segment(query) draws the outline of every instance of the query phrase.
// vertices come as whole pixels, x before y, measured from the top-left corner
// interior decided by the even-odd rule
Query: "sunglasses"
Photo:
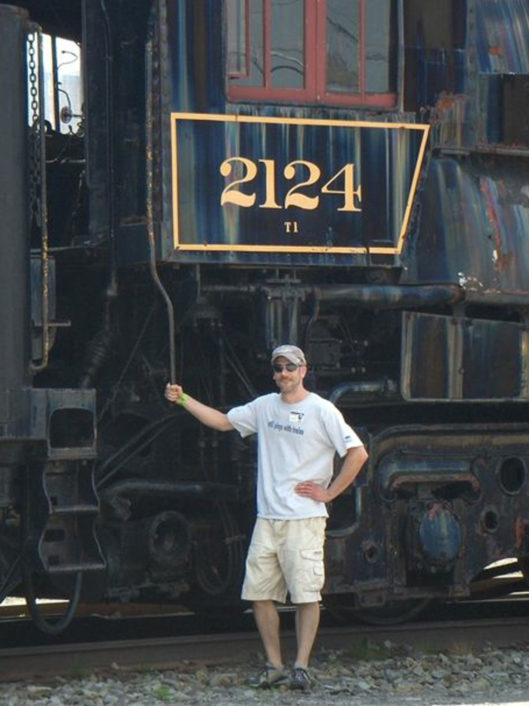
[[[301,367],[296,364],[290,362],[284,365],[282,364],[273,363],[272,367],[275,373],[281,373],[285,369],[289,372],[294,372],[299,367]]]

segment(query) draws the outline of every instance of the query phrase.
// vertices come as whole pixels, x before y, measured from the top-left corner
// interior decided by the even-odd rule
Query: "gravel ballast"
[[[310,667],[317,683],[309,694],[291,692],[284,687],[271,690],[255,690],[246,683],[258,670],[262,663],[260,654],[249,655],[245,661],[234,664],[203,664],[184,662],[169,670],[130,671],[113,664],[106,669],[90,674],[80,673],[28,682],[5,682],[0,684],[0,703],[4,706],[48,705],[133,706],[151,706],[161,704],[187,704],[225,706],[236,704],[294,704],[348,706],[401,706],[413,704],[428,706],[451,704],[506,704],[516,706],[529,705],[529,645],[516,645],[504,650],[488,645],[466,649],[455,644],[453,650],[441,652],[434,651],[417,653],[410,647],[385,642],[380,644],[365,641],[354,644],[348,651],[316,650]]]

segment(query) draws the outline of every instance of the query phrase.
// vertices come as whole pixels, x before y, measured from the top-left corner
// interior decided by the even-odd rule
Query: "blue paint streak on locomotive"
[[[477,36],[477,54],[479,65],[479,71],[488,74],[529,74],[529,46],[527,40],[527,28],[529,21],[529,7],[525,0],[509,0],[501,3],[495,0],[484,0],[475,4]]]
[[[485,164],[477,165],[446,158],[432,161],[423,201],[421,229],[426,236],[416,240],[415,281],[450,281],[474,290],[500,290],[506,292],[527,291],[527,275],[529,264],[529,251],[527,247],[527,234],[529,230],[529,202],[523,164],[513,164],[511,169],[492,168]]]
[[[512,96],[525,90],[522,85],[529,73],[529,51],[527,43],[526,29],[529,18],[529,9],[524,0],[515,0],[511,2],[490,2],[476,3],[477,66],[479,73],[479,89],[487,125],[482,129],[487,142],[501,144],[509,141],[505,127],[506,116],[511,113],[511,121],[524,110],[523,103],[508,104]],[[519,133],[513,137],[512,142],[519,141],[520,137]]]

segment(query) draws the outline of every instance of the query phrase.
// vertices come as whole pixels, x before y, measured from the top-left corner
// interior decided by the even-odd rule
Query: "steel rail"
[[[38,646],[0,650],[0,681],[15,681],[61,675],[66,677],[99,670],[185,669],[189,671],[189,663],[212,664],[247,662],[250,653],[261,650],[257,633],[224,634],[109,641],[97,643],[49,644]],[[389,640],[394,644],[405,644],[414,648],[440,651],[463,645],[467,647],[487,643],[503,648],[526,639],[529,625],[529,617],[430,622],[389,627],[357,626],[321,628],[317,638],[316,649],[346,649],[363,640],[379,643]],[[295,645],[295,632],[291,630],[283,633],[284,651],[293,653]]]

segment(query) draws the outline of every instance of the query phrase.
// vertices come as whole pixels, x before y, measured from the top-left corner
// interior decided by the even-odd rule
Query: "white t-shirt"
[[[298,482],[310,480],[327,488],[332,478],[335,451],[343,458],[349,448],[363,446],[362,442],[353,430],[345,421],[342,414],[332,403],[312,392],[300,402],[292,404],[285,403],[277,392],[256,398],[248,404],[231,409],[228,413],[229,421],[242,437],[258,433],[257,515],[270,519],[286,519],[328,516],[325,504],[299,495],[293,489]]]

